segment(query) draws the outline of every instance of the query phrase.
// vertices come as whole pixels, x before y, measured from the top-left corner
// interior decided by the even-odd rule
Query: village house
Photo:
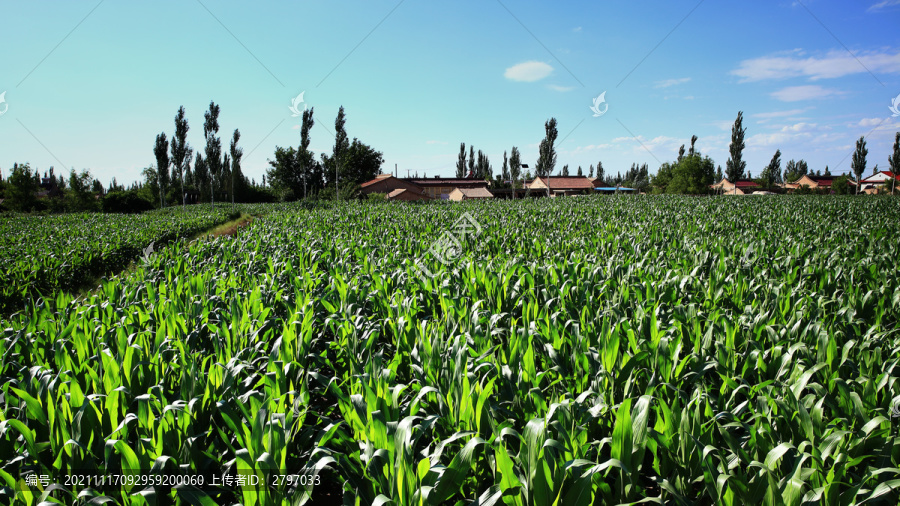
[[[728,195],[747,195],[751,194],[755,191],[762,190],[756,181],[748,179],[741,179],[734,182],[729,181],[726,177],[720,181],[710,186],[710,188],[721,194]]]
[[[454,201],[459,201],[473,199],[490,199],[494,198],[493,193],[485,188],[455,188],[449,195],[449,200]]]
[[[431,198],[420,191],[413,189],[399,188],[392,191],[386,195],[385,199],[392,201],[408,201],[431,200]]]
[[[458,178],[442,178],[437,176],[433,178],[398,178],[391,174],[380,174],[374,179],[361,184],[361,189],[364,194],[382,193],[389,195],[396,190],[402,189],[411,192],[408,197],[417,194],[422,194],[432,199],[449,200],[451,192],[458,188],[472,189],[477,188],[487,189],[489,183],[485,180]],[[404,198],[404,200],[411,200],[411,198]]]
[[[900,180],[900,175],[896,175],[889,171],[880,171],[880,172],[860,181],[860,192],[870,194],[876,193],[881,189],[889,192],[894,189],[897,180]]]
[[[819,176],[807,174],[792,182],[783,184],[785,188],[791,190],[796,190],[804,186],[812,190],[830,190],[833,183],[839,176]],[[856,182],[851,179],[848,181],[851,186],[856,186]]]
[[[543,192],[548,193],[552,196],[559,196],[585,194],[594,194],[595,181],[586,177],[552,176],[540,176],[527,183],[525,186],[533,192]]]

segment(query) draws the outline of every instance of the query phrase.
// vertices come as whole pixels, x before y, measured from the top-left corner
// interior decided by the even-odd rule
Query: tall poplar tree
[[[726,169],[725,174],[727,179],[733,183],[743,178],[746,167],[746,162],[742,158],[742,153],[745,146],[744,137],[747,129],[742,127],[742,111],[739,112],[732,128],[732,138],[729,147],[730,156],[726,163]]]
[[[860,182],[862,174],[865,172],[866,166],[866,158],[868,151],[866,148],[866,142],[864,137],[860,137],[856,144],[856,147],[852,157],[851,168],[856,176],[857,188],[857,195],[859,192]]]
[[[204,161],[208,176],[210,187],[211,206],[214,207],[215,195],[214,197],[216,179],[219,175],[223,164],[221,150],[221,140],[217,135],[219,128],[218,118],[220,111],[220,107],[211,100],[209,109],[204,115],[205,120],[204,125],[204,133],[206,140],[206,146],[205,150],[206,156]]]
[[[177,175],[181,188],[181,192],[184,206],[186,205],[185,182],[185,173],[189,170],[189,166],[192,155],[192,149],[187,142],[186,138],[189,130],[189,126],[185,114],[185,110],[182,105],[178,111],[175,118],[175,133],[171,141],[171,160],[174,173],[173,175]]]
[[[168,171],[169,161],[168,151],[169,147],[166,135],[164,132],[157,135],[154,149],[154,153],[157,163],[157,179],[159,187],[161,207],[166,207],[165,194],[168,188],[169,180],[169,169]]]

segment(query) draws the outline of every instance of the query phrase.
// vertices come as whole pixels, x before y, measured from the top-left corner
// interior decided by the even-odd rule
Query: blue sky
[[[518,145],[525,163],[534,164],[545,120],[555,116],[559,122],[558,167],[569,163],[571,171],[602,161],[607,173],[627,170],[632,163],[648,163],[652,173],[696,133],[698,149],[725,167],[731,125],[739,109],[745,112],[748,169],[756,176],[779,148],[784,160],[805,158],[813,170],[848,171],[855,139],[867,135],[870,165],[884,167],[900,120],[888,110],[900,89],[900,0],[739,2],[733,1],[546,2],[502,0],[440,2],[417,0],[250,2],[202,0],[135,2],[98,0],[61,2],[0,2],[4,22],[0,43],[5,48],[0,83],[6,101],[0,109],[0,168],[5,176],[14,162],[27,162],[43,171],[50,166],[90,170],[106,184],[114,176],[122,183],[138,179],[141,168],[154,164],[152,145],[159,131],[172,135],[177,108],[184,104],[191,127],[189,142],[202,150],[202,120],[211,99],[221,106],[221,137],[228,140],[234,128],[241,129],[245,173],[259,181],[276,147],[299,144],[299,121],[290,111],[291,100],[303,91],[305,104],[316,109],[311,149],[329,152],[337,107],[346,107],[348,133],[384,153],[386,170],[432,175],[452,175],[460,141],[486,152],[499,173],[504,151]],[[592,100],[604,91],[608,111],[596,118],[591,111]]]

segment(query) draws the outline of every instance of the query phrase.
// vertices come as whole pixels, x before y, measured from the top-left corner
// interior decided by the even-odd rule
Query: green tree
[[[780,150],[776,150],[776,152],[768,165],[763,170],[760,175],[760,181],[763,187],[770,189],[777,180],[781,178],[781,154]]]
[[[557,119],[551,118],[545,122],[545,136],[539,146],[539,155],[535,169],[537,177],[547,177],[552,175],[557,161],[557,156],[554,145],[558,136],[557,125]]]
[[[142,170],[143,182],[139,189],[140,189],[139,193],[141,197],[152,202],[157,202],[160,190],[157,170],[155,166],[151,165]]]
[[[342,179],[349,185],[359,185],[367,181],[375,178],[381,171],[381,167],[383,163],[383,154],[377,151],[371,147],[354,138],[345,156],[346,160],[344,164],[344,169]]]
[[[235,128],[230,146],[231,163],[230,165],[231,185],[232,203],[234,206],[235,200],[235,196],[239,193],[242,200],[246,199],[249,183],[246,178],[242,173],[241,168],[241,159],[243,154],[243,150],[237,146],[240,138],[240,132]]]
[[[717,168],[716,175],[715,180],[716,178],[716,182],[720,182],[723,178],[724,177],[723,172],[721,165],[718,165]]]
[[[726,163],[726,177],[730,182],[735,182],[743,178],[746,167],[746,162],[742,158],[742,153],[745,146],[744,140],[746,129],[742,125],[742,111],[739,112],[732,128],[732,136],[729,148],[730,156]]]
[[[185,172],[190,170],[189,167],[192,154],[192,149],[189,145],[186,139],[189,128],[185,113],[185,109],[182,105],[178,111],[175,118],[175,133],[171,141],[171,161],[174,173],[177,177],[181,187],[181,194],[183,202],[183,206],[186,205],[185,180]]]
[[[475,155],[474,146],[470,146],[468,161],[468,172],[465,177],[475,177],[475,170],[476,160]]]
[[[577,176],[582,177],[584,176],[582,169],[583,168],[579,165],[577,169]]]
[[[299,158],[297,152],[293,147],[285,148],[277,146],[274,155],[274,160],[269,160],[270,169],[267,170],[268,182],[279,196],[281,200],[292,200],[300,196],[303,189],[303,175],[300,169]]]
[[[474,171],[476,179],[488,179],[492,178],[492,168],[489,161],[488,156],[480,150],[479,150],[477,155],[477,159]]]
[[[218,118],[220,111],[220,107],[211,101],[209,109],[204,115],[205,120],[204,125],[204,133],[206,140],[206,151],[205,162],[209,176],[211,205],[214,207],[215,195],[215,181],[219,175],[223,165],[221,150],[221,140],[217,135],[219,128]]]
[[[856,177],[857,186],[857,194],[859,191],[859,182],[863,173],[865,172],[866,166],[866,158],[868,151],[866,148],[866,142],[864,137],[860,137],[856,144],[856,147],[852,157],[851,168]]]
[[[684,157],[685,153],[685,146],[686,145],[682,144],[679,149],[678,155],[676,164],[677,163],[681,163]]]
[[[662,164],[655,175],[651,177],[650,181],[653,189],[653,193],[659,194],[668,193],[669,187],[674,176],[675,168],[673,164],[667,162]]]
[[[783,181],[786,183],[790,183],[795,182],[805,175],[812,175],[809,170],[807,162],[803,160],[796,161],[792,159],[786,164],[783,175]]]
[[[197,152],[194,167],[193,177],[187,179],[190,181],[196,186],[200,193],[199,197],[202,202],[211,197],[210,196],[209,191],[211,186],[210,183],[209,173],[206,162],[201,153]]]
[[[15,163],[7,180],[7,185],[5,189],[5,200],[4,205],[12,210],[23,212],[31,211],[36,207],[36,196],[39,186],[35,181],[32,175],[29,164],[24,164],[20,165]]]
[[[569,172],[568,164],[565,164],[562,169],[561,171],[561,175],[565,177],[567,177],[570,175]]]
[[[521,173],[521,162],[520,153],[517,147],[513,146],[510,153],[509,166],[510,177],[512,182],[513,198],[515,198],[515,192]]]
[[[505,182],[509,179],[509,168],[507,152],[504,151],[503,159],[503,163],[501,171],[501,180]]]
[[[835,194],[842,195],[850,194],[851,190],[849,182],[849,177],[845,175],[839,177],[834,180],[831,187]]]
[[[325,188],[325,170],[322,164],[317,162],[313,152],[309,150],[310,138],[310,132],[314,124],[314,109],[304,110],[301,128],[301,142],[296,150],[292,147],[288,148],[276,147],[274,160],[269,160],[270,169],[267,170],[268,183],[274,190],[281,200],[291,200],[302,197],[306,198],[319,193]],[[322,159],[327,159],[329,169],[334,167],[330,157],[324,154]]]
[[[78,175],[73,168],[69,175],[67,198],[68,206],[71,211],[92,211],[97,209],[97,201],[92,190],[92,184],[94,179],[88,170],[84,170]]]
[[[456,178],[466,178],[466,147],[465,143],[460,143],[460,150],[456,166]]]
[[[338,199],[341,196],[338,190],[339,185],[343,178],[344,164],[347,162],[346,157],[347,153],[350,148],[350,142],[345,128],[346,122],[345,109],[341,106],[335,119],[335,142],[330,156],[324,153],[320,154],[321,160],[321,164],[324,169],[325,187],[332,187],[336,189],[334,194],[329,193],[326,195],[337,195]]]
[[[589,178],[593,178],[594,176],[594,167],[592,163],[589,168],[589,172],[588,176]]]
[[[166,207],[165,193],[168,191],[169,177],[168,165],[169,167],[168,142],[164,132],[157,135],[154,149],[154,153],[157,164],[157,173],[160,196],[161,207]]]
[[[605,176],[604,169],[602,164],[603,163],[598,161],[597,167],[596,170],[596,178],[602,181],[605,181]]]
[[[698,194],[706,194],[710,191],[709,186],[714,183],[715,171],[715,163],[708,157],[702,157],[700,153],[695,150],[693,155],[684,156],[681,160],[673,164],[667,163],[663,164],[648,184],[652,186],[655,193]],[[643,172],[643,167],[638,173]]]
[[[900,132],[896,132],[893,147],[893,154],[889,156],[888,160],[889,164],[889,170],[892,174],[892,186],[891,193],[894,194],[894,189],[897,177],[900,172]]]
[[[307,199],[307,193],[310,183],[317,190],[321,189],[323,183],[322,178],[322,174],[314,174],[318,165],[316,164],[313,153],[309,150],[310,138],[310,132],[314,124],[314,107],[303,111],[301,127],[301,143],[298,149],[297,154],[298,160],[303,181],[303,197]]]

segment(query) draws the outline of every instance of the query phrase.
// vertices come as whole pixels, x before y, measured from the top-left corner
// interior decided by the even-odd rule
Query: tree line
[[[266,173],[267,181],[275,197],[279,200],[316,199],[339,199],[344,200],[362,197],[359,185],[374,178],[380,173],[383,162],[383,154],[356,138],[350,141],[346,129],[346,115],[343,105],[338,110],[334,125],[334,143],[331,153],[320,153],[318,161],[310,148],[310,133],[315,123],[313,107],[303,112],[300,133],[300,144],[296,147],[276,147],[274,159],[269,161],[269,168]]]
[[[5,181],[0,170],[0,210],[67,212],[86,211],[139,212],[153,208],[207,202],[260,202],[306,199],[349,199],[361,197],[360,185],[381,173],[383,154],[356,138],[350,141],[346,129],[346,115],[343,106],[339,108],[334,125],[334,143],[330,153],[320,153],[318,160],[310,147],[311,130],[315,124],[313,108],[303,111],[299,146],[277,147],[260,185],[244,176],[241,167],[243,149],[239,147],[240,131],[235,128],[226,152],[219,136],[220,106],[211,101],[203,121],[204,149],[195,151],[186,140],[190,128],[183,105],[176,112],[172,136],[162,132],[156,136],[153,148],[154,164],[142,170],[143,179],[126,188],[113,179],[107,188],[87,170],[71,170],[68,178],[55,174],[53,166],[42,176],[27,164],[15,164]],[[650,175],[648,164],[634,164],[624,173],[606,174],[602,162],[589,166],[587,176],[606,186],[634,188],[643,192],[694,194],[709,194],[711,185],[725,178],[732,182],[752,179],[759,187],[768,189],[808,176],[832,176],[829,168],[813,172],[804,160],[789,160],[782,171],[781,151],[777,150],[768,164],[753,178],[743,157],[746,130],[741,110],[734,121],[725,170],[696,149],[697,135],[692,136],[688,150],[682,144],[675,161],[662,163],[655,175]],[[487,154],[461,142],[456,167],[456,177],[490,180],[494,187],[518,188],[533,177],[546,177],[554,174],[557,164],[556,141],[558,136],[557,119],[551,118],[544,123],[545,135],[539,146],[534,172],[523,162],[517,146],[503,154],[503,162],[498,179]],[[860,136],[852,153],[851,170],[858,182],[867,170],[866,138]],[[897,131],[887,167],[894,174],[900,173],[900,132]],[[851,193],[848,175],[836,179],[831,188],[837,193]],[[558,175],[570,176],[567,163]],[[583,167],[577,166],[576,176],[584,176]],[[41,192],[52,198],[39,199]],[[879,173],[877,163],[872,174]]]

